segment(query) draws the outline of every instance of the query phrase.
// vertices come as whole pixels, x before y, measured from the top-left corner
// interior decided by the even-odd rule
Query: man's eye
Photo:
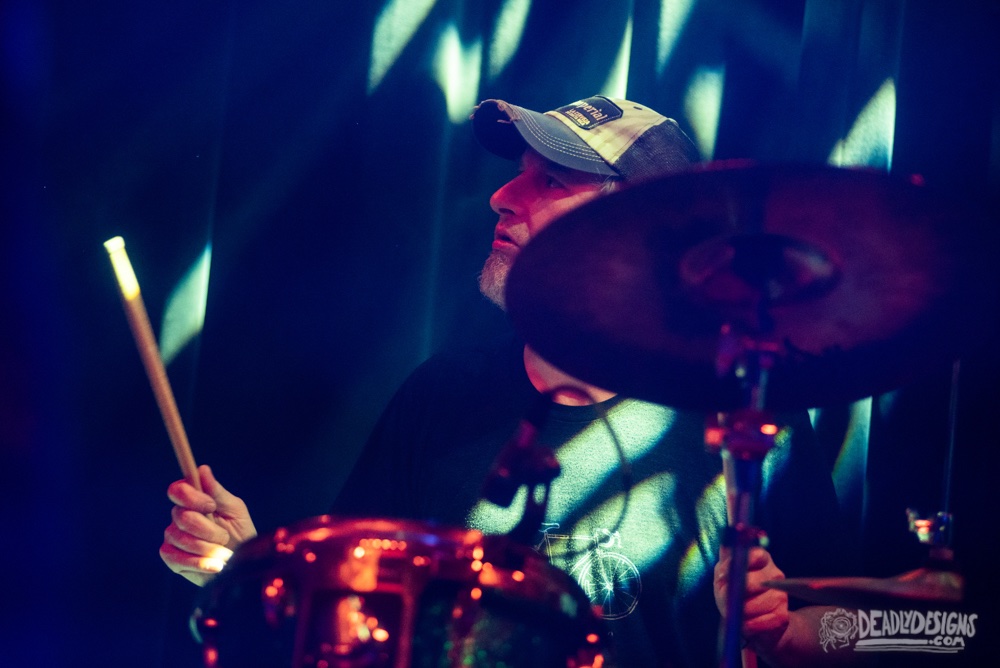
[[[558,179],[550,175],[546,175],[546,187],[551,188],[565,188],[565,184]]]

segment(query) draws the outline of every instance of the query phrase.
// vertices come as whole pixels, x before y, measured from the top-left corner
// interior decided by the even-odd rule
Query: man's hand
[[[749,552],[746,582],[746,592],[743,611],[742,633],[749,647],[762,654],[770,654],[777,646],[788,628],[790,619],[787,593],[764,587],[763,582],[784,578],[784,574],[774,563],[769,553],[763,548],[755,547]],[[714,573],[714,591],[717,607],[725,618],[731,553],[730,548],[722,548]]]
[[[168,487],[167,493],[174,506],[171,512],[172,521],[164,533],[164,541],[160,549],[160,556],[169,568],[197,585],[202,586],[221,570],[236,547],[255,537],[257,533],[245,504],[242,500],[229,492],[216,480],[207,464],[198,468],[203,492],[199,492],[185,480],[177,480]]]

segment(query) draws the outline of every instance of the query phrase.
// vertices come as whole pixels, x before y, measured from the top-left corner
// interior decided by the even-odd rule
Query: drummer
[[[508,533],[521,517],[525,490],[506,508],[479,498],[492,464],[526,415],[544,412],[538,441],[554,449],[563,470],[553,483],[545,520],[530,544],[579,580],[607,621],[617,662],[623,666],[711,665],[715,660],[720,613],[724,609],[726,560],[716,570],[726,513],[720,458],[703,446],[704,415],[626,398],[577,380],[553,366],[512,333],[470,348],[438,354],[421,365],[403,384],[384,411],[332,510],[341,515],[427,520],[494,533]],[[474,133],[485,149],[519,164],[519,173],[491,196],[490,205],[498,216],[491,250],[480,276],[480,291],[503,310],[506,275],[520,250],[555,218],[605,193],[686,168],[699,159],[697,150],[675,121],[634,102],[595,96],[541,114],[498,100],[483,101],[471,115]],[[765,462],[765,488],[757,513],[758,524],[769,533],[772,552],[755,547],[750,558],[743,629],[748,646],[773,664],[801,664],[804,654],[821,656],[816,609],[790,611],[787,594],[760,586],[765,581],[790,576],[833,575],[838,567],[837,505],[829,470],[822,462],[806,415],[782,416],[787,427]],[[167,489],[174,506],[160,554],[168,567],[200,586],[222,568],[230,551],[257,534],[246,506],[201,466],[202,494],[180,480]],[[606,415],[620,443],[621,453],[601,418]],[[630,477],[622,470],[621,457],[627,459]],[[614,574],[596,583],[597,572]],[[577,391],[555,391],[569,385]]]

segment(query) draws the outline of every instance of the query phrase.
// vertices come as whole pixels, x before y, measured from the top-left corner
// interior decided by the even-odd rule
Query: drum
[[[603,665],[604,633],[587,597],[574,580],[529,548],[513,544],[506,538],[418,522],[381,519],[341,519],[322,515],[256,538],[238,549],[222,572],[204,589],[191,618],[192,632],[201,644],[206,668],[439,668],[454,667],[580,668]]]

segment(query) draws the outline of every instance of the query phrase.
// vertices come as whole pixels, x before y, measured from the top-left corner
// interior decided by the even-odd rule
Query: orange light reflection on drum
[[[778,429],[777,425],[768,423],[760,426],[760,431],[762,434],[772,436],[778,434]]]
[[[474,587],[470,592],[470,596],[473,600],[477,600],[481,599],[482,595],[482,591],[479,587]]]
[[[278,597],[282,592],[284,585],[283,578],[276,578],[264,588],[264,593],[267,598],[272,599]]]
[[[387,630],[382,628],[375,628],[372,633],[372,638],[378,642],[384,642],[388,640],[389,634]]]
[[[406,541],[383,538],[365,538],[358,541],[358,546],[362,549],[369,549],[379,551],[404,551],[408,548]]]
[[[586,636],[587,643],[595,644],[599,641],[599,636],[595,633],[591,633]]]
[[[705,429],[705,445],[712,447],[720,447],[724,440],[724,430],[714,427],[710,427]]]
[[[525,574],[518,570],[512,572],[511,576],[514,581],[521,582],[525,580]]]
[[[323,542],[332,536],[334,532],[331,527],[320,527],[307,532],[299,537],[296,542],[305,541],[316,543]]]

